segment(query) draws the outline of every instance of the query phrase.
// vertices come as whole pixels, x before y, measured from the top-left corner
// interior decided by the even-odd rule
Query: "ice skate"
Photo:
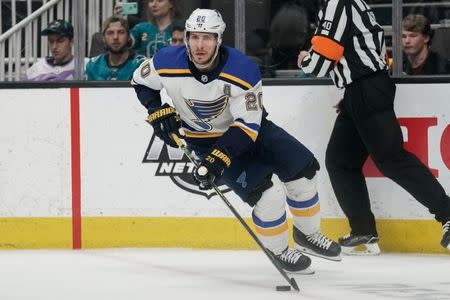
[[[443,226],[443,237],[440,244],[441,244],[442,247],[447,248],[450,250],[450,221],[447,221]]]
[[[341,248],[339,244],[333,241],[325,236],[319,232],[309,235],[305,235],[298,229],[294,225],[293,230],[293,236],[295,243],[295,247],[300,251],[308,254],[327,259],[335,261],[341,261]]]
[[[281,268],[287,272],[291,273],[300,274],[314,274],[314,271],[310,267],[311,263],[311,259],[295,249],[287,248],[279,254],[272,253],[275,260]]]
[[[380,253],[380,249],[377,243],[379,239],[377,235],[353,235],[351,233],[343,237],[339,238],[339,244],[341,245],[343,253],[349,255],[377,255]]]

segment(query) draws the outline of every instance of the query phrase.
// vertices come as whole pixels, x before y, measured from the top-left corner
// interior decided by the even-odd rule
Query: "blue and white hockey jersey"
[[[186,135],[186,141],[194,146],[210,148],[214,145],[226,149],[232,157],[238,155],[247,149],[256,141],[264,111],[262,105],[262,86],[259,68],[242,53],[233,48],[222,46],[219,52],[219,65],[213,70],[206,73],[199,72],[188,58],[186,46],[173,46],[161,49],[154,57],[143,62],[139,68],[135,71],[132,82],[143,105],[150,109],[161,105],[160,98],[156,101],[148,101],[157,90],[165,89],[182,120],[182,126]]]

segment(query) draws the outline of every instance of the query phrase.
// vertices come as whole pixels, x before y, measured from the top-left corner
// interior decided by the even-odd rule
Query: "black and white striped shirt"
[[[304,72],[312,74],[318,77],[322,77],[329,74],[338,88],[342,88],[346,86],[356,79],[377,71],[387,69],[386,56],[386,48],[383,29],[377,22],[373,13],[369,6],[362,0],[329,0],[324,7],[319,13],[319,25],[311,41],[312,47],[308,55],[301,61],[301,66]]]

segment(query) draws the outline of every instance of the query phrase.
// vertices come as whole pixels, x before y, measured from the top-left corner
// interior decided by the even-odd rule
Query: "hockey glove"
[[[208,190],[213,188],[212,184],[216,182],[222,174],[225,168],[228,168],[231,164],[231,160],[228,154],[218,149],[213,149],[201,162],[198,167],[194,171],[193,175],[199,186],[199,190]]]
[[[176,113],[176,109],[172,107],[166,103],[158,108],[151,110],[147,120],[152,126],[154,130],[155,135],[165,142],[168,146],[175,147],[176,149],[177,145],[171,137],[171,133],[179,134],[178,130],[179,130],[181,126],[181,122],[180,118]]]

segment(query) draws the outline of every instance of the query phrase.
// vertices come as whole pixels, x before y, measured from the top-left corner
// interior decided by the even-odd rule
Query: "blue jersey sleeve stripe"
[[[242,119],[238,118],[240,119],[236,119],[234,123],[231,126],[239,127],[242,130],[254,141],[256,141],[257,136],[259,132],[260,127],[258,124],[254,123],[247,123]]]
[[[258,124],[254,123],[248,123],[243,120],[244,119],[239,118],[234,121],[237,122],[238,122],[255,131],[259,132],[260,128],[260,126]]]
[[[258,132],[255,132],[249,128],[240,123],[236,122],[229,126],[232,127],[237,127],[240,129],[254,142],[256,141],[258,134]]]

